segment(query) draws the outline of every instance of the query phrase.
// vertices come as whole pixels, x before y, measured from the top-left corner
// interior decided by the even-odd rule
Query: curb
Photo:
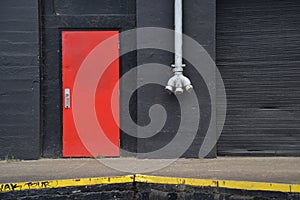
[[[235,189],[242,190],[263,191],[282,192],[291,193],[300,193],[300,184],[285,184],[281,183],[259,182],[234,181],[232,180],[218,180],[204,179],[184,178],[166,177],[158,176],[150,176],[146,175],[136,174],[137,175],[132,175],[112,177],[85,178],[75,179],[54,180],[42,181],[25,182],[9,183],[4,183],[0,184],[0,193],[17,191],[26,190],[45,189],[58,188],[80,186],[98,185],[105,184],[139,183],[155,184],[178,185],[186,185],[198,187],[207,187],[216,188]]]
[[[108,184],[129,183],[133,183],[134,181],[134,175],[129,175],[127,176],[109,177],[87,178],[74,179],[54,180],[40,181],[26,182],[10,183],[6,183],[0,184],[0,192],[8,192],[25,190],[42,189],[61,188],[65,187],[84,186],[95,185]]]

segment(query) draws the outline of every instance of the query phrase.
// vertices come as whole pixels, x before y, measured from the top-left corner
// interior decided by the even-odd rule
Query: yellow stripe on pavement
[[[38,189],[57,188],[77,186],[84,186],[106,184],[131,183],[138,182],[136,183],[159,184],[184,185],[199,187],[226,188],[228,189],[251,190],[266,191],[279,192],[300,193],[300,184],[288,184],[278,183],[256,182],[237,181],[227,180],[195,179],[197,178],[177,178],[173,177],[153,176],[144,175],[136,174],[138,175],[133,175],[113,177],[84,178],[76,179],[56,180],[40,181],[28,182],[10,183],[6,183],[0,184],[0,192],[8,192],[21,190]]]
[[[154,176],[150,176],[137,174],[135,178],[135,181],[138,182],[146,183],[161,184],[174,184],[178,185],[182,184],[194,186],[209,187],[217,187],[217,181],[213,180],[200,179],[188,178],[178,178],[170,177]]]
[[[231,189],[250,190],[270,191],[277,192],[281,192],[300,193],[300,185],[298,184],[285,184],[279,183],[257,182],[236,181],[226,180],[211,180],[205,179],[183,178],[176,178],[157,176],[138,175],[134,178],[136,182],[148,183],[159,184],[174,184],[178,185],[182,184],[199,187],[215,187]]]
[[[58,180],[38,181],[28,182],[10,183],[6,183],[0,184],[0,192],[6,192],[22,190],[35,189],[59,188],[63,187],[80,186],[96,185],[103,184],[110,184],[125,183],[129,183],[133,182],[134,176],[132,175],[127,175],[129,176],[110,177],[88,178],[72,179]]]

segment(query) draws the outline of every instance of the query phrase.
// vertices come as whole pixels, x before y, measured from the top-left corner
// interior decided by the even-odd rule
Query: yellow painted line
[[[217,187],[217,181],[213,180],[198,179],[188,178],[178,178],[170,177],[154,176],[150,176],[137,174],[135,177],[135,181],[138,182],[146,183],[161,184],[171,184],[178,185],[182,184],[194,186],[211,187]]]
[[[294,193],[300,193],[300,185],[296,184],[292,184],[291,187],[291,192]]]
[[[215,187],[231,189],[250,190],[268,191],[279,192],[300,193],[300,185],[296,184],[269,183],[265,182],[248,182],[242,181],[220,180],[209,180],[205,179],[183,178],[176,178],[157,176],[138,175],[134,178],[136,182],[148,183],[159,184],[169,184],[178,185],[182,184],[199,187]]]
[[[65,187],[78,186],[85,186],[92,185],[107,184],[128,183],[132,183],[134,179],[134,175],[127,175],[129,176],[110,177],[88,178],[73,179],[59,180],[37,181],[29,182],[7,183],[0,184],[0,192],[6,192],[22,190],[35,189],[57,188]]]
[[[186,185],[198,187],[208,187],[233,189],[248,190],[271,191],[275,192],[279,192],[300,193],[300,185],[298,184],[266,183],[268,182],[246,182],[242,181],[220,180],[201,179],[189,178],[161,177],[163,176],[151,176],[136,174],[138,175],[133,175],[113,177],[84,178],[78,179],[55,180],[43,181],[28,182],[10,183],[6,183],[0,184],[0,192],[8,192],[22,190],[36,189],[57,188],[77,186],[83,186],[94,185],[107,184],[130,183],[138,182],[142,183],[157,184]]]
[[[235,189],[248,190],[254,190],[267,191],[286,192],[292,192],[291,189],[291,185],[289,184],[272,183],[260,182],[249,182],[235,181],[221,180],[219,181],[218,181],[220,189],[221,188]]]

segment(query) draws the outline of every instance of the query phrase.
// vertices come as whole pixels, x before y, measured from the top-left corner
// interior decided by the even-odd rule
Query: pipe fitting
[[[174,74],[169,80],[165,89],[170,93],[174,92],[175,95],[182,94],[184,90],[188,91],[189,92],[192,90],[193,86],[192,86],[190,81],[187,77],[182,74],[182,72],[174,72]]]

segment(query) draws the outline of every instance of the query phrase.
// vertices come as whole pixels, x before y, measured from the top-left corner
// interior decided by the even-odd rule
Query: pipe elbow
[[[182,85],[185,90],[189,92],[193,89],[193,85],[192,87],[191,82],[186,76],[182,75],[181,79],[182,81]]]
[[[175,81],[176,77],[174,76],[173,76],[168,80],[167,85],[165,88],[170,94],[174,91],[175,85]]]

